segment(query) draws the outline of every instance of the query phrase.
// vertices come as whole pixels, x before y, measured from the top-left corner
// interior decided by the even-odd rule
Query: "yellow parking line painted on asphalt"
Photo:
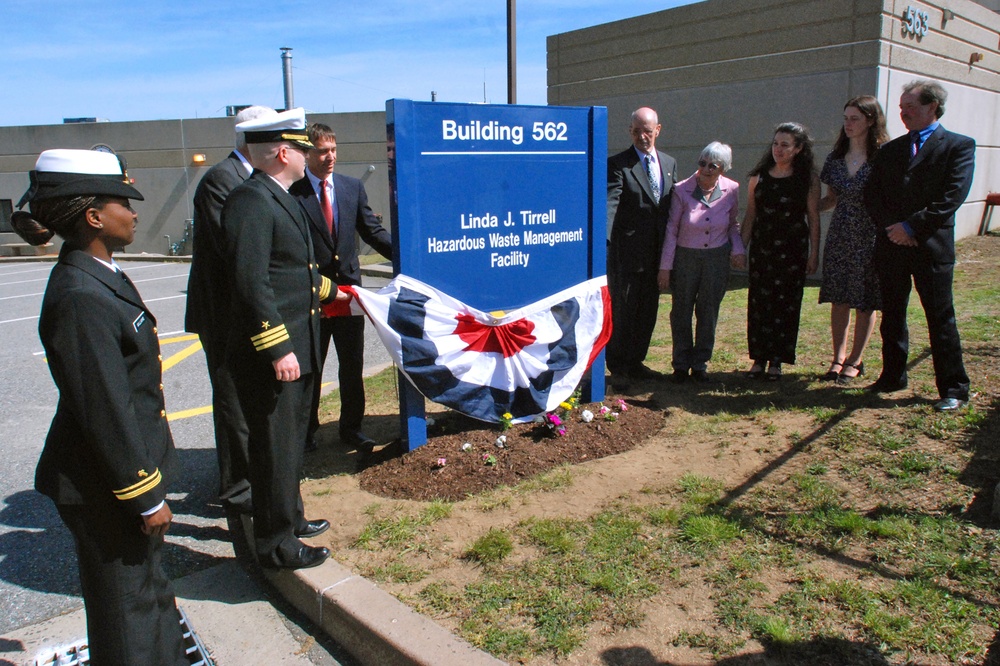
[[[201,350],[203,345],[198,341],[162,361],[162,371],[165,372],[176,364]]]
[[[188,418],[205,414],[210,413],[214,410],[210,404],[209,406],[190,409],[171,413],[167,415],[168,422]]]
[[[184,335],[180,335],[168,338],[164,338],[159,341],[161,345],[165,344],[169,344],[179,342],[184,342],[188,341],[199,340],[199,336],[196,334],[188,334]]]

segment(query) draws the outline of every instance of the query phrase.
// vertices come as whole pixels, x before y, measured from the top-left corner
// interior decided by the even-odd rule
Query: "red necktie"
[[[333,237],[333,214],[332,207],[328,191],[328,185],[326,181],[320,182],[321,188],[320,199],[321,207],[329,232]]]

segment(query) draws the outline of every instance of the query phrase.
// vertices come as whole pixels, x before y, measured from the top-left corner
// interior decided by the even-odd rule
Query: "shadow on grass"
[[[835,638],[822,637],[815,639],[765,647],[763,652],[723,658],[715,662],[717,666],[801,666],[805,664],[812,666],[841,666],[846,663],[855,666],[888,666],[889,662],[880,653],[877,645],[866,642],[858,642]],[[600,653],[601,663],[607,666],[685,666],[683,662],[658,660],[649,649],[639,646],[609,648]]]

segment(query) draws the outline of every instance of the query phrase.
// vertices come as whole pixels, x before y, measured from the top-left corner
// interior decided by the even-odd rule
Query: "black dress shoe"
[[[324,547],[314,547],[303,545],[294,556],[271,568],[301,569],[314,567],[323,563],[329,556],[330,552],[328,548]]]
[[[295,536],[299,538],[306,539],[315,537],[326,531],[330,527],[330,523],[324,519],[320,519],[320,520],[308,521],[303,529],[295,532]]]
[[[686,382],[688,378],[688,369],[674,369],[672,376],[672,381],[677,384],[681,384]]]
[[[630,369],[629,373],[632,377],[641,380],[656,380],[661,379],[665,376],[661,372],[654,370],[643,364],[640,364]]]
[[[694,368],[691,372],[691,377],[692,381],[699,383],[708,383],[710,380],[709,376],[706,370],[694,370]]]
[[[366,435],[362,432],[358,432],[349,434],[341,433],[341,441],[350,447],[362,451],[371,452],[378,443],[374,440]]]
[[[622,372],[613,372],[608,379],[608,384],[618,390],[627,390],[630,386],[632,382],[632,378],[629,374]]]
[[[947,412],[960,410],[968,404],[968,400],[963,400],[956,398],[951,397],[942,399],[934,405],[934,410],[938,412]]]
[[[874,393],[889,393],[899,391],[907,388],[907,381],[897,382],[890,381],[880,377],[877,381],[867,387],[867,390]]]

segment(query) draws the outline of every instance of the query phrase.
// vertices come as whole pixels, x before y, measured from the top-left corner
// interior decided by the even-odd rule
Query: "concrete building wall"
[[[548,100],[550,104],[608,106],[610,155],[629,146],[629,114],[644,104],[657,109],[663,128],[658,145],[678,159],[680,177],[692,174],[700,148],[716,138],[734,146],[734,168],[730,175],[745,183],[746,173],[769,146],[775,124],[792,119],[809,126],[816,140],[817,168],[831,148],[839,130],[844,101],[859,94],[876,94],[886,108],[893,137],[903,132],[896,109],[901,85],[919,76],[942,80],[952,96],[943,122],[949,128],[975,137],[980,145],[973,193],[959,215],[960,235],[976,232],[987,190],[1000,190],[997,171],[997,105],[1000,94],[999,15],[970,0],[942,0],[935,4],[889,0],[857,0],[836,3],[823,0],[708,0],[695,4],[558,35],[548,38]],[[928,33],[919,39],[901,32],[901,19],[908,6],[928,12]],[[983,53],[984,59],[970,67],[970,54]],[[955,18],[941,23],[945,8],[955,13]]]
[[[173,244],[183,239],[186,221],[192,217],[192,201],[197,184],[210,166],[226,157],[235,143],[232,118],[201,119],[15,127],[0,127],[0,200],[11,200],[14,206],[28,187],[28,173],[41,150],[52,148],[90,148],[97,144],[107,144],[126,159],[130,176],[146,199],[136,204],[139,220],[135,242],[127,251],[168,254],[169,246],[166,235]],[[337,114],[310,114],[307,120],[326,123],[338,134],[337,172],[364,180],[373,210],[389,225],[389,203],[384,112]],[[0,233],[0,243],[18,242],[16,235]],[[203,166],[192,160],[197,153],[207,156]],[[182,254],[191,254],[191,245],[187,243]]]

